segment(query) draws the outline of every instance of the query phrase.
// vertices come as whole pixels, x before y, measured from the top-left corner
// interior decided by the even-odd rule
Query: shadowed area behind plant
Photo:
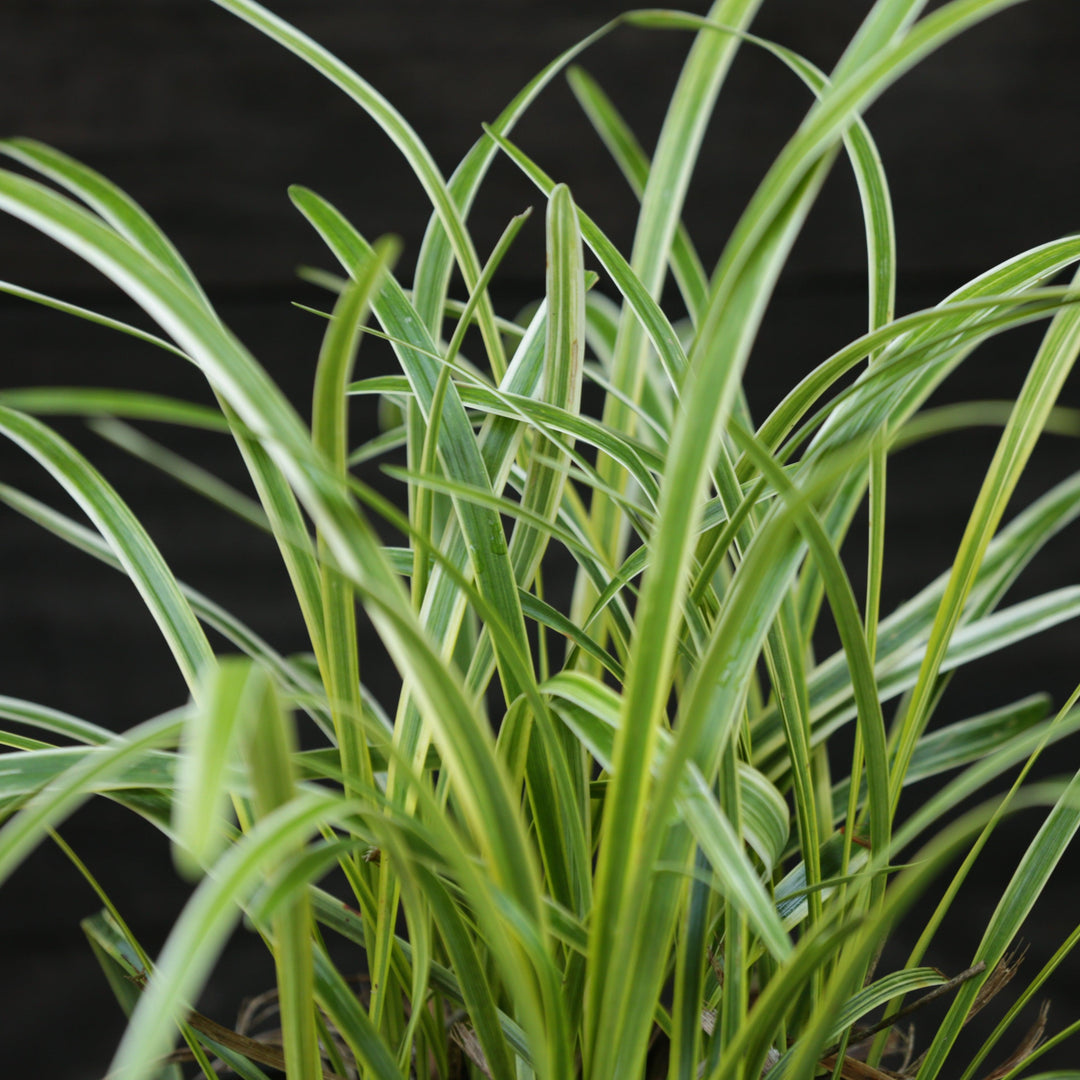
[[[127,1080],[160,1074],[178,1031],[198,1069],[281,1067],[292,1077],[445,1075],[808,1077],[948,1076],[963,1053],[968,1076],[1012,1077],[1039,1045],[1044,1017],[1026,1031],[1006,1021],[969,1050],[960,1031],[1015,971],[1015,940],[1080,823],[1073,776],[1025,784],[1037,757],[1080,725],[1071,704],[1013,694],[965,718],[940,708],[957,668],[1072,619],[1080,606],[1073,584],[1014,600],[1012,582],[1077,513],[1074,477],[1012,500],[1042,432],[1076,434],[1076,412],[1054,406],[1080,347],[1080,313],[1064,275],[1080,255],[1076,236],[1041,243],[897,319],[894,234],[888,185],[863,112],[906,70],[1008,2],[964,0],[921,15],[920,3],[880,0],[829,78],[796,54],[747,34],[757,2],[719,0],[710,18],[652,11],[623,23],[695,35],[650,164],[574,47],[541,73],[498,116],[448,180],[405,119],[358,73],[250,0],[217,0],[327,77],[384,129],[435,209],[409,286],[393,238],[369,242],[338,207],[308,187],[290,188],[291,202],[326,245],[325,269],[302,272],[326,297],[303,305],[320,332],[310,408],[299,411],[220,315],[175,246],[131,197],[74,159],[26,138],[0,144],[16,167],[0,173],[0,207],[81,255],[143,308],[153,333],[14,285],[5,290],[136,337],[208,382],[212,395],[15,387],[0,394],[0,430],[75,498],[92,528],[8,484],[0,497],[19,514],[130,578],[177,667],[191,701],[118,734],[63,712],[7,697],[0,876],[6,877],[92,794],[101,794],[162,830],[194,890],[153,959],[93,870],[62,846],[106,910],[83,927],[129,1022],[111,1069]],[[86,415],[97,433],[270,536],[296,598],[306,637],[285,653],[177,576],[140,518],[65,436],[69,417]],[[746,386],[753,342],[802,224],[833,167],[854,167],[868,243],[869,329],[761,410]],[[764,50],[818,98],[737,219],[714,269],[706,269],[679,215],[713,103],[737,50]],[[882,603],[899,450],[987,427],[997,445],[941,576],[928,576],[895,611]],[[643,203],[628,261],[565,185],[549,177],[514,129],[536,95],[562,75]],[[464,223],[487,169],[506,158],[537,188],[546,265],[542,302],[516,315],[489,287],[531,223],[522,214],[482,245]],[[1005,817],[1029,806],[1043,819],[959,972],[923,964],[975,860]],[[277,986],[277,1034],[254,1045],[243,1016],[232,1027],[191,1008],[241,919],[268,945]],[[987,340],[1038,324],[1027,375],[1013,402],[924,411],[939,385]],[[248,478],[225,482],[151,436],[161,420],[235,443]],[[946,1007],[908,1044],[876,1017],[936,986]],[[383,375],[356,364],[365,334],[389,341],[395,367]],[[378,398],[381,433],[350,434],[350,402]],[[911,953],[882,959],[881,944],[909,911]],[[1072,938],[1034,974],[1014,1013],[1066,957]],[[860,570],[845,543],[869,522]],[[907,787],[945,776],[922,801],[908,802]],[[382,462],[378,487],[354,464]],[[912,908],[933,887],[940,906]]]

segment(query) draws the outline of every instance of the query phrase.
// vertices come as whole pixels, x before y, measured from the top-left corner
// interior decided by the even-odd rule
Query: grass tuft
[[[1038,754],[1080,727],[1080,712],[1036,695],[962,721],[933,724],[954,669],[1080,615],[1078,586],[1000,606],[1014,578],[1077,513],[1078,478],[1069,478],[1002,524],[1043,432],[1077,433],[1077,415],[1055,403],[1080,351],[1080,290],[1053,284],[1080,256],[1075,235],[1018,254],[925,310],[895,317],[896,245],[888,184],[864,112],[915,63],[1014,0],[952,0],[922,18],[917,0],[878,0],[832,73],[748,32],[761,0],[717,0],[706,16],[654,9],[617,19],[562,54],[525,86],[447,178],[402,115],[343,61],[252,0],[214,0],[320,72],[374,119],[411,168],[433,211],[411,284],[398,280],[396,240],[365,238],[340,210],[306,187],[288,193],[338,267],[303,272],[335,295],[315,369],[310,427],[226,325],[175,247],[133,198],[85,165],[27,138],[0,143],[20,171],[0,170],[0,207],[84,258],[145,309],[161,336],[10,283],[1,291],[119,331],[196,366],[211,386],[213,408],[127,389],[35,388],[0,392],[0,432],[31,454],[88,515],[90,528],[5,485],[1,501],[131,579],[190,686],[190,701],[119,736],[38,704],[0,697],[0,715],[22,730],[2,733],[0,880],[46,840],[58,843],[106,904],[83,928],[130,1023],[108,1074],[117,1080],[179,1079],[184,1061],[211,1077],[218,1059],[246,1078],[276,1067],[293,1079],[443,1077],[722,1080],[956,1076],[960,1031],[1015,973],[1017,934],[1080,826],[1080,774],[1028,784]],[[144,528],[97,469],[46,421],[85,415],[96,431],[276,540],[308,634],[310,658],[287,657],[174,575]],[[815,366],[762,422],[751,418],[742,382],[769,299],[826,177],[842,158],[855,171],[867,246],[867,333]],[[725,76],[741,48],[765,49],[806,85],[813,103],[746,206],[714,268],[704,266],[682,217],[684,198]],[[892,613],[881,612],[891,455],[912,442],[981,425],[1001,433],[949,571]],[[53,830],[93,795],[112,798],[158,826],[196,888],[157,959],[148,957],[90,871]],[[513,127],[547,84],[562,75],[641,203],[628,255],[513,138]],[[651,160],[600,85],[576,64],[587,47],[622,23],[690,34],[690,47]],[[516,216],[487,256],[465,224],[490,166],[503,156],[537,188],[548,259],[544,291],[520,323],[494,307],[490,287],[529,212]],[[964,972],[938,972],[921,961],[973,863],[1005,815],[1032,805],[1044,815]],[[193,1011],[229,934],[243,919],[275,958],[280,1045],[267,1045]],[[1017,399],[924,408],[937,386],[988,338],[1038,319],[1048,323]],[[257,503],[141,433],[147,420],[231,435],[251,477]],[[993,1053],[1010,1079],[1039,1056],[1047,1016],[998,1047],[1019,1012],[1080,939],[1072,933],[966,1065],[965,1080]],[[878,972],[881,941],[937,877],[945,890],[902,969]],[[365,687],[357,607],[373,624],[400,678],[392,718]],[[404,448],[396,504],[364,485],[352,466]],[[401,372],[354,379],[357,351],[368,334],[389,342]],[[350,433],[349,397],[378,395],[390,430]],[[337,937],[364,949],[368,975],[360,993],[335,964]],[[860,592],[840,549],[864,521],[871,539]],[[898,812],[905,787],[950,771],[955,774],[906,819]],[[937,1000],[945,1016],[906,1048],[896,1025]],[[670,272],[688,317],[678,319],[660,304]],[[835,656],[814,654],[823,620],[840,634]],[[569,564],[573,583],[561,603],[544,586]],[[992,784],[1018,764],[1022,773],[1005,796],[989,796]],[[203,627],[223,634],[237,653],[215,654]],[[348,893],[335,897],[319,885],[335,870]],[[298,723],[320,744],[301,752]],[[447,295],[456,272],[467,298]]]

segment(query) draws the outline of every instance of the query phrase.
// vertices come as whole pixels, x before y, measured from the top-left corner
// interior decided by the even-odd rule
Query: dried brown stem
[[[885,1029],[889,1028],[918,1010],[952,991],[961,985],[985,971],[986,963],[981,961],[951,979],[937,986],[921,997],[890,1016],[884,1018],[874,1026],[853,1032],[852,1042],[861,1042]]]

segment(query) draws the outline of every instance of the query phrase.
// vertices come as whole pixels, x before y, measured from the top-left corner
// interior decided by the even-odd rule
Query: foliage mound
[[[978,1076],[1015,1016],[1070,951],[1075,933],[1040,971],[961,1073],[951,1053],[962,1027],[1010,973],[1014,939],[1080,823],[1076,778],[1023,786],[1038,752],[1080,727],[1080,714],[1034,697],[958,723],[931,725],[954,668],[1080,613],[1077,587],[1001,607],[1015,577],[1080,508],[1080,477],[1064,481],[1003,524],[1005,511],[1080,347],[1080,308],[1058,277],[1080,258],[1080,236],[1051,241],[989,270],[929,309],[894,317],[895,241],[887,183],[862,113],[916,62],[1011,0],[952,0],[923,16],[921,0],[878,0],[831,75],[747,30],[761,0],[718,0],[707,17],[656,10],[625,15],[553,61],[486,128],[448,180],[394,106],[332,54],[250,0],[216,0],[324,74],[375,119],[412,169],[434,208],[410,288],[395,278],[396,242],[368,242],[337,208],[303,187],[289,193],[339,266],[312,276],[336,295],[316,369],[308,425],[222,320],[177,250],[135,201],[86,166],[27,138],[0,145],[19,168],[0,171],[0,207],[68,247],[140,304],[163,337],[9,284],[4,290],[139,337],[198,367],[211,387],[215,406],[101,388],[11,390],[0,396],[0,431],[36,458],[85,512],[89,526],[6,486],[3,502],[123,573],[138,589],[190,688],[191,702],[119,735],[44,706],[5,697],[0,710],[21,732],[2,733],[0,878],[93,794],[114,800],[161,828],[196,887],[159,957],[148,958],[112,903],[83,925],[130,1022],[109,1076],[177,1078],[186,1057],[210,1077],[222,1061],[246,1079],[283,1068],[290,1078],[419,1076],[616,1080],[665,1073],[675,1080]],[[142,525],[88,460],[39,417],[60,412],[201,426],[234,438],[259,501],[228,493],[129,430],[127,444],[274,534],[310,639],[310,656],[286,656],[172,574]],[[751,419],[741,384],[755,335],[799,229],[833,165],[855,169],[869,253],[867,333],[814,367],[763,421]],[[710,274],[680,221],[683,200],[717,94],[738,49],[766,49],[806,84],[809,109],[747,205]],[[904,444],[986,419],[1004,428],[951,568],[892,614],[880,614],[888,455]],[[564,75],[642,202],[631,258],[620,253],[571,195],[511,140],[514,126],[546,84]],[[523,170],[546,205],[547,292],[520,323],[495,312],[488,287],[525,214],[482,260],[465,223],[491,164],[503,154]],[[686,31],[693,40],[651,161],[598,85],[573,63],[588,46],[621,24]],[[968,971],[947,975],[919,965],[972,863],[1006,813],[1041,803],[1045,820],[1006,884]],[[191,1008],[240,919],[263,938],[275,961],[281,1041],[265,1043],[214,1023]],[[922,409],[935,388],[987,338],[1041,318],[1049,324],[1015,404],[938,413]],[[940,872],[953,875],[902,969],[878,971],[879,944]],[[400,676],[400,699],[387,711],[365,688],[356,619],[370,619]],[[931,988],[949,1007],[915,1053],[890,1033],[907,996]],[[390,504],[353,474],[354,465],[403,449],[402,503]],[[389,340],[401,373],[355,380],[354,359],[364,331]],[[857,596],[838,552],[853,522],[869,521],[865,595]],[[381,395],[386,429],[356,446],[346,408],[352,395]],[[905,785],[950,773],[908,819],[896,814]],[[991,1076],[1014,1077],[1037,1058],[1038,1026]],[[843,650],[820,660],[812,648],[823,611],[838,630]],[[1021,774],[1003,795],[971,800],[1019,764]],[[658,304],[669,270],[679,292],[677,318]],[[319,886],[335,867],[349,889],[347,903]],[[237,655],[214,655],[204,626],[232,642]],[[321,748],[298,750],[298,724],[320,734]],[[585,381],[603,401],[595,415],[581,410]]]

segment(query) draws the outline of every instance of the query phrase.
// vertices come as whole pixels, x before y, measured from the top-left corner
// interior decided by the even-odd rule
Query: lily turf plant
[[[84,165],[26,138],[0,144],[17,169],[0,171],[0,208],[67,246],[126,292],[160,328],[162,337],[10,284],[4,290],[136,336],[205,374],[214,406],[100,388],[4,392],[0,431],[37,459],[87,515],[88,525],[6,486],[3,502],[126,576],[139,591],[190,688],[190,702],[119,735],[41,704],[5,698],[0,871],[5,878],[91,795],[109,797],[160,828],[196,887],[159,956],[148,956],[110,899],[83,927],[131,1021],[108,1076],[175,1080],[190,1061],[208,1078],[225,1065],[243,1077],[449,1077],[717,1080],[913,1077],[1016,1077],[1039,1057],[1038,1033],[1000,1045],[1007,1028],[1078,939],[1049,958],[979,1049],[958,1061],[957,1035],[1007,974],[1009,949],[1080,823],[1080,775],[1024,787],[1039,751],[1080,727],[1072,698],[1055,714],[1041,697],[943,727],[931,723],[955,667],[1080,613],[1080,590],[1071,587],[1003,608],[1004,593],[1042,546],[1080,512],[1080,476],[1061,482],[1003,524],[1004,513],[1080,348],[1078,294],[1054,282],[1080,258],[1080,236],[1050,241],[985,272],[932,307],[896,318],[893,220],[885,177],[862,112],[919,60],[1012,0],[953,0],[924,15],[921,0],[877,0],[832,73],[747,31],[760,0],[718,0],[706,16],[653,10],[625,15],[552,61],[496,117],[447,180],[403,117],[357,72],[251,0],[214,0],[321,72],[375,119],[410,165],[434,209],[410,286],[395,277],[396,242],[366,240],[341,211],[305,187],[289,191],[336,266],[316,276],[333,294],[307,424],[222,320],[176,249],[133,199]],[[205,426],[232,435],[259,500],[248,516],[275,536],[310,640],[310,656],[288,657],[171,573],[145,529],[89,461],[35,414],[70,413]],[[830,169],[853,168],[865,218],[870,322],[864,335],[816,365],[765,418],[751,417],[742,388],[745,364],[783,264]],[[740,216],[714,269],[705,270],[680,219],[683,199],[716,97],[738,49],[766,49],[807,86],[808,111]],[[880,613],[889,454],[909,442],[988,417],[1004,426],[951,567],[891,614]],[[548,83],[564,75],[641,201],[629,259],[513,139],[513,127]],[[620,23],[686,31],[692,43],[651,161],[599,86],[571,62]],[[535,184],[546,217],[546,294],[520,322],[494,310],[488,287],[525,217],[513,219],[491,253],[478,253],[466,223],[489,167],[505,155]],[[996,826],[1015,808],[1041,804],[1044,821],[1008,878],[968,970],[947,974],[921,965],[958,889]],[[262,1042],[194,1011],[226,939],[243,918],[276,962],[279,1041]],[[1008,415],[919,411],[933,390],[987,338],[1038,319],[1049,325]],[[365,688],[356,605],[378,632],[400,677],[398,702],[388,711]],[[946,885],[902,967],[878,964],[881,941],[939,874]],[[389,502],[352,475],[355,464],[404,447],[401,502]],[[905,1054],[892,1030],[916,995],[931,990],[948,1008]],[[389,340],[401,373],[354,380],[355,354],[365,332]],[[870,522],[865,594],[857,595],[838,552],[850,527]],[[352,395],[381,395],[388,427],[351,439],[346,409]],[[544,596],[551,554],[573,562],[573,597],[559,609]],[[909,817],[897,816],[906,785],[950,773]],[[827,610],[843,646],[834,656],[814,656],[815,627]],[[687,316],[672,320],[658,304],[670,272]],[[980,802],[986,785],[1020,765],[1012,787]],[[603,395],[597,416],[581,411],[583,381]],[[166,467],[211,493],[220,492],[172,457]],[[215,655],[203,626],[231,641],[236,654]],[[829,745],[852,731],[843,771]],[[333,869],[348,892],[322,888]]]

